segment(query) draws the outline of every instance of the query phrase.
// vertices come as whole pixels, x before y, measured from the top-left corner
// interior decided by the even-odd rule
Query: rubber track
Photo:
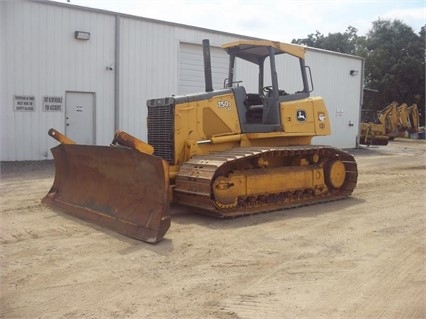
[[[236,148],[231,150],[208,155],[203,155],[195,156],[187,162],[181,166],[176,178],[176,184],[174,190],[174,197],[176,202],[196,208],[202,213],[206,213],[218,217],[229,217],[254,214],[327,202],[343,199],[351,195],[356,185],[358,176],[357,165],[352,155],[344,151],[327,146],[307,145],[305,146],[265,147]],[[267,204],[263,203],[253,206],[244,206],[228,209],[219,209],[215,204],[211,194],[212,194],[211,186],[219,171],[221,175],[226,175],[226,167],[234,161],[241,161],[262,155],[289,156],[310,155],[315,153],[319,153],[321,157],[325,157],[331,160],[338,158],[344,163],[346,171],[345,181],[340,190],[333,190],[325,195],[317,196],[313,196],[299,200],[289,201],[283,201],[276,203]]]

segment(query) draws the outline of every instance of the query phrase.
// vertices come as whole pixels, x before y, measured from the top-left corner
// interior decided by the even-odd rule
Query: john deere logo
[[[306,119],[306,111],[304,110],[297,110],[296,113],[297,120],[300,122],[302,122],[306,121],[307,117]]]

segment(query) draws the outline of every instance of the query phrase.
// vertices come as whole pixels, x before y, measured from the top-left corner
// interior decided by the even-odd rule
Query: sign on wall
[[[344,110],[342,109],[337,109],[336,112],[336,118],[339,119],[343,119],[344,117]]]
[[[21,95],[14,95],[14,111],[35,111],[35,96]]]
[[[43,111],[57,111],[61,112],[63,109],[63,97],[48,96],[44,96],[43,99],[43,107],[42,105]]]

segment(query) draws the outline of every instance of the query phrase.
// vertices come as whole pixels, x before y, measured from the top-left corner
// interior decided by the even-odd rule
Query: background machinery
[[[387,145],[389,140],[392,140],[396,137],[402,137],[407,134],[418,133],[419,131],[419,121],[420,121],[418,108],[416,104],[411,105],[410,107],[405,103],[398,106],[398,102],[393,102],[380,111],[376,112],[376,116],[373,116],[373,121],[366,121],[361,123],[360,144],[371,145]]]
[[[310,97],[309,80],[305,65],[305,49],[300,46],[268,41],[239,41],[222,45],[230,57],[229,74],[224,89],[213,90],[208,40],[203,40],[206,92],[182,96],[173,96],[148,100],[148,144],[124,132],[117,131],[111,146],[78,145],[52,128],[48,133],[61,143],[52,149],[56,171],[53,186],[43,200],[46,204],[64,209],[68,213],[104,226],[131,237],[152,243],[160,241],[170,226],[170,203],[186,205],[193,211],[219,217],[231,217],[264,212],[346,198],[352,193],[357,181],[357,165],[353,157],[346,152],[327,146],[311,145],[312,137],[330,134],[329,118],[322,97]],[[289,93],[279,87],[276,63],[277,56],[285,56],[296,64],[300,80],[291,79],[290,83],[300,83],[300,88]],[[237,63],[248,63],[258,69],[258,88],[249,94],[240,81],[236,81]]]

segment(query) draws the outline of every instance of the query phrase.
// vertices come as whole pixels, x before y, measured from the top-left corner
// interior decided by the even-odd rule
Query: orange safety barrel
[[[155,243],[161,240],[170,226],[169,206],[170,208],[168,163],[160,158],[131,149],[122,147],[98,146],[71,144],[61,144],[51,149],[55,163],[55,176],[52,188],[43,199],[43,203],[53,207],[59,208],[69,214],[105,227],[127,236],[151,243]]]

